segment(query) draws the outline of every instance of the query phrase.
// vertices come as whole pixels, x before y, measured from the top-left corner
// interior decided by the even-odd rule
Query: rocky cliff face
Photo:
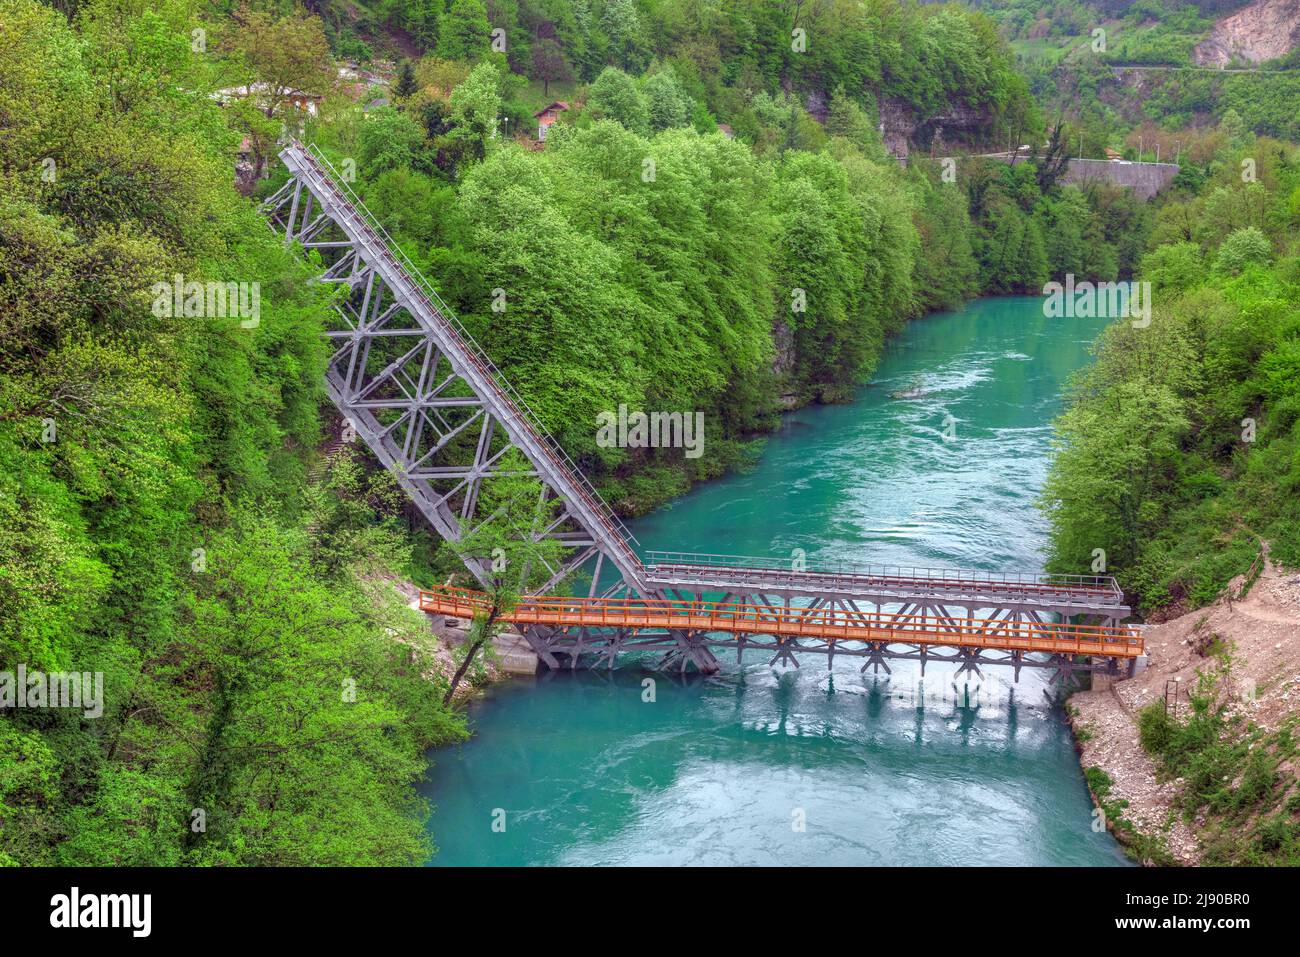
[[[954,104],[939,114],[923,118],[908,104],[895,98],[880,99],[879,108],[882,134],[886,148],[901,160],[905,160],[911,149],[941,155],[948,146],[974,146],[979,133],[989,119],[983,111],[961,104]]]
[[[1213,28],[1209,37],[1193,50],[1193,59],[1198,64],[1221,67],[1226,65],[1236,56],[1252,62],[1261,62],[1284,56],[1300,43],[1300,0],[1257,0],[1248,6],[1218,21]]]

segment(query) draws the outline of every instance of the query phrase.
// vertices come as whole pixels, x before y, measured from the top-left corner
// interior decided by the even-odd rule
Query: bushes
[[[1113,786],[1113,781],[1103,768],[1096,766],[1091,766],[1085,770],[1085,778],[1093,794],[1100,801],[1108,796]]]
[[[594,119],[608,118],[616,121],[633,133],[649,134],[651,123],[651,114],[645,98],[631,77],[614,67],[607,67],[597,78],[588,91],[587,108]],[[660,96],[658,104],[660,111],[659,121],[667,121],[668,115]],[[665,122],[665,126],[682,124]]]
[[[1166,714],[1163,702],[1155,702],[1140,710],[1138,723],[1141,745],[1153,758],[1162,777],[1177,779],[1182,782],[1177,805],[1188,822],[1196,821],[1201,828],[1206,864],[1297,864],[1300,847],[1300,798],[1293,797],[1280,807],[1281,799],[1295,785],[1293,772],[1284,779],[1280,770],[1282,761],[1295,755],[1291,722],[1270,736],[1230,715],[1227,708],[1231,670],[1225,653],[1220,654],[1217,668],[1198,674],[1197,688],[1189,693],[1190,710],[1183,721]]]
[[[1198,688],[1187,690],[1187,719],[1182,721],[1167,712],[1164,701],[1152,702],[1139,712],[1139,739],[1144,749],[1155,758],[1162,772],[1168,776],[1185,778],[1187,785],[1184,792],[1187,807],[1193,811],[1211,800],[1224,778],[1220,772],[1234,763],[1232,749],[1224,744],[1229,729],[1225,703],[1218,700],[1216,677],[1209,672],[1198,673]]]
[[[1168,715],[1164,702],[1153,702],[1139,711],[1138,720],[1139,738],[1143,749],[1152,754],[1163,754],[1169,749],[1178,724]]]
[[[1267,263],[1272,255],[1271,244],[1261,230],[1253,226],[1237,229],[1225,238],[1219,248],[1214,261],[1214,267],[1217,272],[1236,276],[1249,265]]]

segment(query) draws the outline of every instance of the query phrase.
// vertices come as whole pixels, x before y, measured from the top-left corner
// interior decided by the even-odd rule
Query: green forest
[[[97,721],[65,709],[7,709],[0,721],[0,862],[12,864],[161,865],[413,863],[430,853],[410,783],[424,772],[424,748],[464,734],[463,723],[429,693],[420,619],[383,586],[385,575],[409,562],[409,545],[362,505],[390,492],[334,472],[327,485],[353,485],[352,505],[307,480],[321,430],[322,294],[232,185],[231,156],[240,139],[208,92],[207,64],[190,54],[192,14],[182,7],[108,3],[80,8],[74,25],[62,12],[25,0],[5,0],[0,9],[0,123],[3,139],[0,203],[0,317],[0,662],[39,670],[104,672],[106,706]],[[252,330],[228,320],[160,320],[152,311],[151,285],[176,273],[262,282],[261,322]]]
[[[425,623],[393,584],[442,582],[460,563],[418,521],[392,478],[361,454],[329,458],[340,426],[323,393],[329,294],[267,228],[255,205],[285,182],[276,143],[289,133],[356,173],[353,186],[620,514],[641,515],[699,482],[747,465],[786,407],[847,400],[871,376],[889,335],[923,314],[987,294],[1038,293],[1050,278],[1149,279],[1159,298],[1150,328],[1113,327],[1074,390],[1047,496],[1054,569],[1086,572],[1097,548],[1143,605],[1206,601],[1270,539],[1277,559],[1300,563],[1299,175],[1296,149],[1242,110],[1196,132],[1174,189],[1150,205],[1117,188],[1062,184],[1066,145],[1094,124],[1035,96],[997,22],[977,9],[886,0],[813,4],[744,0],[705,5],[676,0],[394,0],[367,4],[169,0],[0,0],[0,669],[105,673],[105,714],[24,708],[0,713],[0,863],[56,865],[381,865],[422,863],[435,853],[413,785],[427,772],[426,750],[467,735]],[[708,454],[600,448],[594,439],[597,414],[619,406],[704,412]],[[926,122],[957,108],[969,118],[960,152],[1029,144],[1016,163],[918,149],[904,166],[885,148],[882,111]],[[159,315],[154,288],[173,279],[257,284],[261,310],[255,321]],[[359,93],[338,76],[340,62],[370,64],[390,58],[393,82]],[[556,99],[567,104],[541,146],[533,114]]]
[[[1300,268],[1296,238],[1300,220],[1300,155],[1295,146],[1237,131],[1226,142],[1197,188],[1177,188],[1158,208],[1138,274],[1152,284],[1153,316],[1149,327],[1120,322],[1110,327],[1098,345],[1096,362],[1075,383],[1071,407],[1060,423],[1061,449],[1048,485],[1046,503],[1053,522],[1052,552],[1057,570],[1086,570],[1094,549],[1102,549],[1122,584],[1148,608],[1173,603],[1192,608],[1212,600],[1233,576],[1248,572],[1264,541],[1271,542],[1273,559],[1289,566],[1300,563]]]

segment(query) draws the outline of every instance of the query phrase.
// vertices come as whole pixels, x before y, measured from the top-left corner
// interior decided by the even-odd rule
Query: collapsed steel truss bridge
[[[327,393],[349,425],[394,476],[424,518],[444,539],[456,543],[494,515],[480,515],[480,491],[493,476],[526,475],[538,479],[549,518],[536,535],[560,541],[563,558],[547,568],[541,595],[577,579],[588,583],[586,599],[528,598],[513,617],[538,656],[551,668],[598,662],[612,666],[622,651],[658,651],[661,666],[716,671],[718,647],[773,651],[772,663],[798,663],[797,654],[806,652],[866,658],[863,668],[888,669],[889,659],[954,662],[965,672],[989,663],[1028,667],[1120,673],[1143,655],[1140,631],[1119,624],[1130,613],[1112,577],[989,574],[972,571],[874,566],[809,569],[771,560],[651,552],[643,562],[635,539],[381,225],[319,151],[294,141],[279,154],[292,176],[262,207],[271,227],[320,265],[319,281],[336,286],[335,320],[325,332],[332,346],[326,374]],[[470,591],[424,593],[421,604],[432,613],[471,616],[479,605]],[[467,558],[466,568],[482,585],[489,583],[487,561]]]

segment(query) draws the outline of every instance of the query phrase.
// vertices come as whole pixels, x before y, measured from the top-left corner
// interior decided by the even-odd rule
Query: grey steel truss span
[[[857,604],[871,604],[877,612],[888,606],[912,613],[957,617],[989,617],[1045,623],[1052,614],[1068,619],[1076,617],[1114,626],[1132,613],[1114,579],[1106,576],[1003,573],[934,567],[842,564],[831,567],[793,567],[790,561],[745,556],[649,551],[646,579],[661,590],[699,597],[720,592],[735,601],[774,604],[773,595],[787,602],[803,599],[841,603],[846,610],[858,611]]]
[[[857,611],[860,603],[903,607],[904,613],[959,618],[983,609],[1009,620],[1042,620],[1044,614],[1085,615],[1115,622],[1129,613],[1110,578],[1067,584],[974,573],[904,574],[898,569],[782,570],[778,563],[718,556],[658,555],[648,567],[638,558],[636,540],[371,213],[319,151],[294,141],[279,154],[292,178],[262,205],[271,227],[320,263],[319,281],[336,286],[335,320],[325,332],[332,346],[326,374],[327,393],[348,424],[393,475],[429,524],[445,539],[455,543],[492,516],[479,514],[483,480],[502,475],[535,475],[554,514],[537,534],[559,540],[566,547],[537,593],[550,593],[574,578],[588,583],[588,596],[662,598],[722,592],[732,600],[771,603],[773,595],[788,603]],[[524,630],[531,646],[550,668],[602,661],[612,665],[620,651],[638,649],[662,653],[661,666],[716,671],[718,664],[710,647],[770,647],[754,637],[719,641],[703,633],[533,627]],[[956,661],[966,667],[995,662],[1019,667],[1043,662],[996,657],[955,644],[952,657],[921,649],[884,647],[859,650],[878,668],[885,658]],[[842,645],[823,648],[789,639],[774,639],[775,660],[792,660],[795,651],[858,655]],[[486,561],[466,559],[468,571],[486,585]],[[1092,664],[1054,662],[1055,667],[1095,668]]]
[[[631,535],[537,420],[428,284],[322,157],[294,142],[279,155],[294,176],[264,207],[273,226],[282,229],[287,240],[321,256],[324,268],[320,280],[344,288],[336,303],[339,322],[326,332],[334,347],[327,369],[327,392],[349,423],[392,472],[433,527],[450,542],[481,519],[476,510],[483,479],[497,474],[535,474],[562,505],[549,533],[578,553],[554,572],[544,590],[555,587],[586,561],[610,561],[626,583],[644,594],[648,589],[641,564],[630,546]],[[484,568],[469,567],[482,582]]]
[[[328,394],[347,422],[393,475],[432,527],[447,541],[457,542],[493,516],[479,514],[479,496],[485,478],[509,474],[536,476],[556,508],[541,535],[561,541],[566,548],[539,591],[549,591],[581,572],[593,592],[658,597],[646,581],[633,536],[604,501],[385,230],[319,151],[294,141],[279,154],[292,178],[262,206],[272,228],[321,262],[320,281],[340,287],[335,303],[337,319],[326,332],[333,347],[325,376]],[[716,670],[718,664],[704,644],[691,635],[673,635],[681,657],[703,670]],[[555,661],[545,650],[546,629],[529,629],[528,637],[544,660]],[[466,560],[467,569],[481,582],[486,582],[486,560]]]
[[[713,601],[839,612],[861,617],[886,611],[900,621],[943,621],[956,637],[949,651],[905,642],[846,642],[796,636],[734,635],[702,635],[703,640],[716,652],[735,649],[738,660],[747,649],[771,654],[770,664],[798,664],[797,654],[825,654],[829,667],[835,656],[864,659],[861,670],[889,671],[888,659],[918,661],[923,675],[928,662],[956,663],[958,675],[992,664],[1011,666],[1017,681],[1024,667],[1052,669],[1054,679],[1075,671],[1096,671],[1118,676],[1141,666],[1133,659],[1098,657],[1080,661],[1069,655],[1036,656],[1020,650],[991,650],[960,641],[972,618],[980,618],[994,632],[998,622],[1049,624],[1053,617],[1115,628],[1131,613],[1113,577],[984,572],[946,568],[856,565],[793,568],[790,561],[744,556],[648,551],[645,577],[652,587],[681,601]],[[550,655],[574,667],[585,654],[610,667],[619,653],[666,650],[665,663],[680,661],[666,634],[644,631],[603,644],[580,632],[556,631],[545,643]]]

